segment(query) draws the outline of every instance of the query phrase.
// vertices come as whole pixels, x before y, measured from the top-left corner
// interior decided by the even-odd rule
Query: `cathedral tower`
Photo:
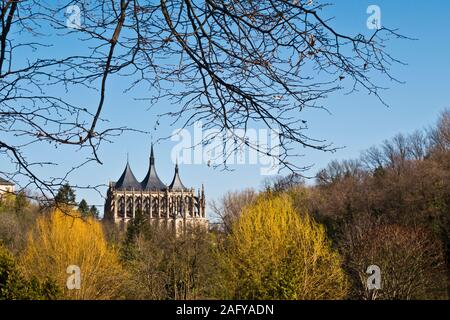
[[[164,184],[158,176],[156,169],[153,146],[152,144],[150,155],[149,164],[149,168],[144,179],[140,183],[136,178],[128,161],[122,174],[116,182],[110,182],[108,189],[104,215],[105,219],[111,220],[123,226],[136,216],[137,212],[141,212],[147,219],[150,223],[162,224],[173,228],[178,232],[185,229],[188,226],[197,224],[207,226],[208,223],[205,214],[205,198],[203,184],[201,192],[196,195],[194,188],[188,188],[184,186],[180,177],[178,162],[175,166],[174,175],[172,181],[168,186]]]

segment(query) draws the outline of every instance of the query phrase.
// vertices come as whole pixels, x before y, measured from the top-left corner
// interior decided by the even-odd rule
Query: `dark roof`
[[[11,182],[0,177],[0,185],[13,185],[15,184]]]
[[[132,171],[128,162],[128,160],[125,169],[123,173],[117,182],[115,183],[114,188],[118,190],[133,190],[131,189],[140,190],[141,186],[135,177]]]
[[[160,179],[157,174],[155,166],[155,162],[153,148],[153,144],[151,147],[150,162],[150,164],[149,169],[146,176],[142,182],[141,183],[141,188],[144,190],[160,190],[162,191],[167,189],[167,187]]]
[[[172,181],[168,188],[171,190],[187,190],[187,189],[183,184],[179,175],[179,173],[178,162],[175,167],[175,173]]]

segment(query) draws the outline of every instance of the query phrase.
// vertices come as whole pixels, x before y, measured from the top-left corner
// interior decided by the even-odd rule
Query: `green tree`
[[[136,217],[128,226],[122,250],[122,258],[130,274],[127,297],[133,299],[191,299],[208,298],[210,290],[212,269],[211,240],[207,231],[203,226],[188,226],[185,231],[176,234],[173,228],[164,224],[152,223],[141,214],[137,213]]]
[[[15,213],[20,214],[29,206],[29,202],[25,193],[24,192],[20,192],[15,195],[15,203],[14,207]]]
[[[78,206],[78,210],[83,217],[89,215],[90,211],[89,207],[85,199],[82,199],[79,204]]]
[[[4,195],[0,200],[0,242],[14,255],[18,254],[24,247],[26,240],[24,236],[34,225],[36,217],[42,213],[38,204],[35,202],[28,201],[28,196],[21,192],[21,193]]]
[[[126,262],[131,261],[137,258],[137,252],[138,248],[137,243],[140,237],[149,233],[148,230],[150,226],[146,221],[144,216],[139,209],[136,213],[135,217],[127,226],[126,232],[123,244],[121,248],[121,259]]]
[[[55,198],[55,202],[59,205],[65,205],[72,206],[76,205],[76,197],[75,192],[72,188],[68,183],[67,183],[60,187]]]
[[[89,215],[97,219],[99,219],[99,212],[96,206],[94,205],[92,205],[89,210]]]
[[[116,248],[109,246],[105,239],[100,222],[91,218],[81,219],[75,210],[68,214],[57,209],[50,215],[38,217],[34,231],[29,233],[26,247],[21,257],[21,264],[24,274],[39,279],[45,279],[48,275],[52,275],[62,289],[61,297],[65,299],[87,299],[91,300],[102,299],[113,299],[121,297],[121,292],[127,273],[121,266]],[[80,290],[68,290],[65,286],[67,279],[66,268],[71,265],[77,265],[81,268],[82,284]]]
[[[224,244],[223,249],[218,251],[218,256],[222,269],[218,282],[219,297],[223,298],[252,299],[340,299],[346,297],[347,281],[341,266],[341,259],[338,253],[332,249],[330,244],[326,237],[323,226],[315,222],[308,214],[300,215],[295,211],[289,197],[285,193],[275,197],[264,192],[255,203],[244,208],[242,214],[233,226],[232,230]]]
[[[0,245],[0,299],[13,300],[33,300],[56,299],[61,292],[54,281],[48,278],[42,282],[38,281],[37,278],[33,277],[28,281],[21,273],[12,254],[7,249]]]

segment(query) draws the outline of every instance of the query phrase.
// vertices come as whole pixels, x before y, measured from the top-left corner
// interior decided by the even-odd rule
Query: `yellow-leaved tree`
[[[223,268],[221,279],[217,282],[222,284],[219,289],[222,294],[222,298],[257,299],[341,299],[346,297],[347,287],[346,277],[341,267],[341,259],[338,253],[332,249],[330,243],[327,239],[323,226],[317,223],[307,214],[301,215],[294,210],[290,198],[286,195],[273,196],[265,192],[254,204],[244,207],[241,217],[233,224],[232,230],[219,254],[219,259]]]
[[[104,236],[101,224],[93,218],[81,219],[75,211],[71,214],[63,213],[59,210],[55,210],[52,214],[38,218],[35,229],[29,234],[26,248],[21,260],[24,273],[44,280],[48,275],[56,280],[63,293],[62,299],[109,299],[120,298],[122,285],[125,275],[119,261],[117,250],[108,246]],[[80,275],[79,290],[75,277],[77,273],[76,267],[79,267]],[[67,285],[69,278],[69,284],[70,290]]]

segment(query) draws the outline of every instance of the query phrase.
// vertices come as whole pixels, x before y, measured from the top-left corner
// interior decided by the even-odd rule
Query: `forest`
[[[52,204],[31,200],[26,193],[2,195],[0,202],[0,299],[142,299],[165,300],[204,299],[258,299],[315,300],[324,299],[377,300],[448,299],[450,290],[450,110],[444,110],[433,126],[407,134],[400,134],[362,152],[359,158],[332,162],[317,173],[314,183],[292,175],[278,177],[265,181],[262,189],[231,191],[208,205],[219,222],[210,225],[209,231],[202,227],[193,227],[180,234],[169,232],[167,228],[151,224],[139,213],[123,232],[115,225],[99,218],[98,210],[84,201],[77,202],[75,192],[68,186],[61,187]],[[381,271],[381,289],[370,289],[367,285],[367,267],[377,265]],[[67,267],[80,266],[81,279],[79,288],[69,289]]]

